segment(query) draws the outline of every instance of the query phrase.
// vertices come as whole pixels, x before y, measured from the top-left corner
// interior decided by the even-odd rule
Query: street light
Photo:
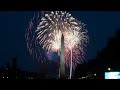
[[[110,69],[112,68],[108,68],[108,71],[112,70]]]

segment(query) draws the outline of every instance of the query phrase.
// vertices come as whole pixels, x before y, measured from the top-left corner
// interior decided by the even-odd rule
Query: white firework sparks
[[[42,45],[44,50],[48,51],[47,52],[51,51],[55,51],[55,52],[60,50],[61,46],[61,38],[62,34],[64,35],[65,45],[64,43],[65,49],[65,62],[66,66],[70,66],[71,58],[71,49],[72,51],[72,58],[73,68],[79,63],[81,62],[84,57],[85,52],[84,51],[84,47],[88,41],[87,30],[85,28],[85,24],[81,22],[78,21],[78,20],[71,16],[71,14],[70,14],[65,11],[48,11],[50,12],[46,12],[42,17],[41,21],[38,25],[36,30],[37,36],[37,40],[39,41],[40,45]]]

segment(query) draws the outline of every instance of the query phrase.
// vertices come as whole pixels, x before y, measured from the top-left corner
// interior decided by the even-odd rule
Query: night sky
[[[18,61],[18,67],[23,70],[36,71],[41,71],[42,69],[43,68],[47,66],[42,65],[36,61],[35,62],[29,54],[26,47],[25,37],[24,37],[28,23],[30,20],[34,15],[35,14],[37,14],[37,11],[0,11],[0,50],[0,68],[3,64],[4,65],[9,62],[11,62],[13,56],[17,56]],[[88,31],[89,39],[89,43],[87,47],[86,46],[87,51],[85,57],[86,60],[95,58],[96,55],[98,51],[105,47],[109,38],[114,36],[115,34],[116,29],[120,28],[120,12],[116,11],[70,11],[70,12],[72,15],[74,17],[86,24],[86,27]],[[54,66],[51,67],[54,68]]]

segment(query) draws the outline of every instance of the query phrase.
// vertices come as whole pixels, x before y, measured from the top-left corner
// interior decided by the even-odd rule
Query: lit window
[[[7,78],[8,78],[8,77],[7,76]]]
[[[4,76],[3,77],[4,79]]]

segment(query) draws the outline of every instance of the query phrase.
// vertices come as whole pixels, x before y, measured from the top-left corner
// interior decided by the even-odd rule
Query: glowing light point
[[[108,71],[112,70],[110,69],[112,68],[108,68]]]

